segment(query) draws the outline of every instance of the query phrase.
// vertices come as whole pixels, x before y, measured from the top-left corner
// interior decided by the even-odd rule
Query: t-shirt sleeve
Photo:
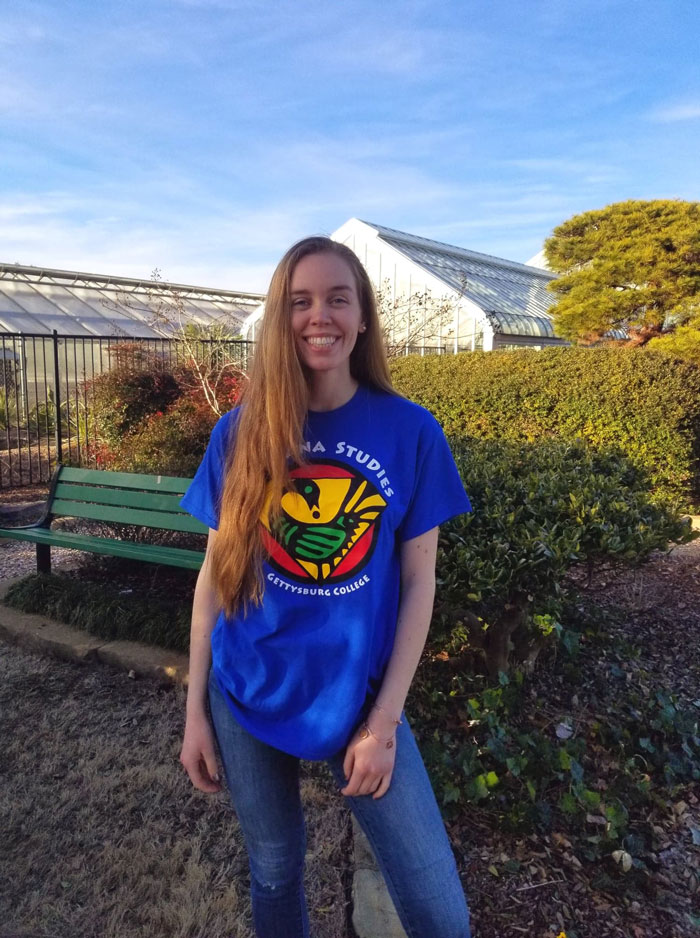
[[[412,496],[399,529],[399,536],[402,541],[414,538],[460,514],[473,510],[453,456],[442,429],[431,414],[422,431],[419,440],[416,475]]]
[[[209,442],[202,460],[188,488],[179,503],[186,511],[211,528],[218,530],[219,511],[229,434],[234,424],[233,412],[228,412],[219,419],[212,430]]]

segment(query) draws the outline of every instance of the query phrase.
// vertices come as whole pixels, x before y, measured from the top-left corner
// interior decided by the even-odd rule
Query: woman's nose
[[[330,320],[330,312],[325,303],[313,304],[312,311],[312,317],[313,321],[324,322]]]

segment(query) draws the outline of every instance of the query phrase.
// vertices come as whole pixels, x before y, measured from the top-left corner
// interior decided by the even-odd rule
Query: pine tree
[[[545,244],[545,253],[550,270],[561,275],[548,286],[558,298],[552,312],[556,334],[579,344],[589,344],[605,341],[606,334],[618,332],[618,342],[641,345],[663,335],[665,347],[672,348],[671,333],[685,325],[683,347],[698,348],[693,340],[694,330],[700,329],[700,203],[675,200],[634,201],[630,200],[574,216],[556,228]]]

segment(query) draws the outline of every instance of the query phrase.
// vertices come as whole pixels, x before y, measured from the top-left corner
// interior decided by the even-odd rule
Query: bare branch
[[[151,276],[152,285],[146,289],[147,324],[155,332],[164,338],[178,342],[184,351],[187,367],[180,376],[181,384],[187,389],[188,371],[195,376],[188,390],[200,389],[208,405],[217,416],[221,416],[217,392],[223,377],[233,377],[244,380],[247,376],[240,357],[240,345],[238,355],[232,354],[232,342],[242,342],[238,322],[227,314],[223,314],[205,325],[193,322],[182,292],[163,283],[159,269],[155,268]],[[126,308],[144,310],[142,305],[135,302],[132,293],[118,292],[116,302],[108,300],[102,302],[114,309]]]
[[[409,295],[395,295],[388,280],[375,290],[377,307],[388,357],[392,358],[410,351],[429,350],[444,350],[445,331],[453,323],[457,304],[452,294],[434,298],[429,290],[416,291]]]

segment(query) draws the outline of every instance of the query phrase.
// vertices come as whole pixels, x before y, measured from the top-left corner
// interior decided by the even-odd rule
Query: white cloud
[[[662,107],[652,112],[649,116],[651,120],[664,123],[677,122],[691,120],[697,120],[700,116],[700,102],[689,102],[685,103],[678,103]]]
[[[308,221],[294,204],[283,206],[278,210],[242,209],[232,213],[202,211],[197,217],[178,215],[177,211],[170,210],[149,222],[132,212],[133,207],[116,199],[77,198],[68,193],[55,192],[38,198],[26,194],[6,199],[0,215],[0,262],[149,279],[154,268],[160,269],[163,280],[251,292],[265,292],[274,264],[293,241],[308,233]]]

